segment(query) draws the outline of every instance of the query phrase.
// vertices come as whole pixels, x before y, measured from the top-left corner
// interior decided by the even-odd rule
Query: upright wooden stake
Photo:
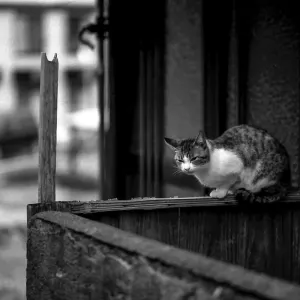
[[[58,82],[58,61],[56,53],[52,61],[48,61],[46,53],[42,53],[41,58],[40,94],[40,104],[39,127],[39,173],[38,180],[39,184],[38,191],[38,203],[48,203],[55,202],[55,188],[56,166],[56,145],[57,133],[56,135],[57,127],[57,104]]]

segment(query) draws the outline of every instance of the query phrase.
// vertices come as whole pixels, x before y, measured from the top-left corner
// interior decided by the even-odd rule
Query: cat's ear
[[[165,137],[164,140],[167,145],[171,150],[176,151],[179,145],[179,144],[178,140],[170,138]]]
[[[198,133],[197,137],[195,138],[194,145],[197,144],[202,144],[206,142],[206,137],[204,131],[200,130]]]

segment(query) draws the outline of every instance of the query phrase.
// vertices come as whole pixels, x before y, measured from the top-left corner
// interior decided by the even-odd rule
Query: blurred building
[[[5,1],[0,0],[0,108],[1,114],[13,112],[25,107],[30,108],[37,121],[38,115],[40,68],[40,52],[46,52],[50,61],[54,53],[58,54],[59,63],[58,108],[58,141],[67,141],[69,137],[66,121],[67,114],[78,110],[96,108],[97,104],[97,81],[96,77],[97,61],[97,53],[90,50],[85,46],[80,45],[78,38],[78,33],[82,25],[94,20],[95,14],[95,0],[9,0]]]

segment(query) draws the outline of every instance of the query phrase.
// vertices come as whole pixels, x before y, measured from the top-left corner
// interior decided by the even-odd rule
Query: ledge
[[[30,216],[34,216],[34,213],[30,213],[31,209],[33,211],[39,207],[38,211],[49,210],[61,210],[54,207],[67,206],[69,212],[76,214],[87,214],[100,212],[113,211],[138,210],[148,210],[172,208],[201,207],[241,207],[234,198],[233,196],[229,196],[224,199],[219,199],[208,197],[189,197],[181,198],[177,197],[171,198],[136,198],[129,200],[120,200],[116,199],[89,201],[57,201],[53,204],[43,204],[37,203],[28,205],[28,211]],[[267,204],[251,205],[254,207],[262,206],[270,208],[271,207],[278,207],[278,205],[284,207],[288,204],[300,205],[300,192],[288,194],[285,200]],[[44,205],[45,209],[41,209]]]

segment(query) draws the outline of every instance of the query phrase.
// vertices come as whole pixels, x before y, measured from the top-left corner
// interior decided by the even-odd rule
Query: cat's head
[[[204,167],[208,164],[210,155],[209,154],[209,150],[207,142],[204,134],[201,130],[196,138],[180,139],[182,140],[164,137],[165,142],[168,146],[175,154],[174,158],[177,165],[179,169],[183,172],[187,174],[192,174],[199,169]]]

